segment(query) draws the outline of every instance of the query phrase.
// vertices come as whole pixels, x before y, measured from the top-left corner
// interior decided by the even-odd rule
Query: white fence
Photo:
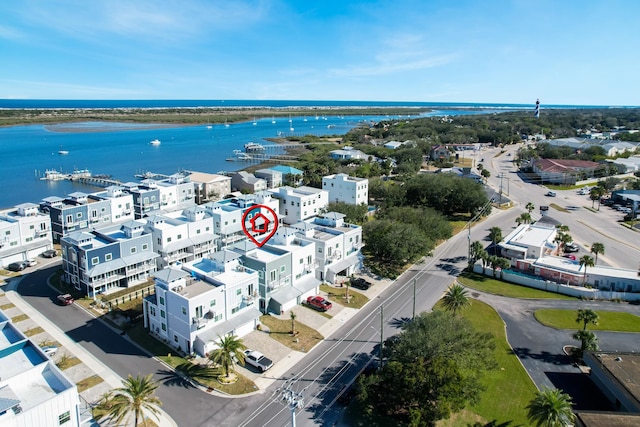
[[[533,288],[586,299],[607,300],[640,301],[640,293],[621,292],[613,291],[604,291],[596,289],[574,286],[564,285],[559,283],[530,276],[510,270],[496,270],[496,277],[508,282]],[[488,276],[493,277],[493,270],[489,267],[483,270],[482,264],[474,264],[474,272]]]

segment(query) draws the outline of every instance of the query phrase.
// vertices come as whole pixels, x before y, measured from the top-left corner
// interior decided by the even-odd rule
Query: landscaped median
[[[596,331],[631,332],[640,332],[640,317],[631,313],[597,310],[598,320],[598,324],[589,324],[589,330]],[[577,310],[555,309],[540,309],[533,312],[537,321],[546,326],[558,329],[580,329],[581,325],[576,321],[577,315]]]

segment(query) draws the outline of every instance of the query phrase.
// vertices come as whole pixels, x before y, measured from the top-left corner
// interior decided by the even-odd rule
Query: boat
[[[157,139],[153,139],[155,140],[150,141],[150,144],[156,146],[160,145],[161,143],[161,141]]]
[[[226,119],[224,125],[226,128],[230,127],[230,126],[227,122],[227,121]]]
[[[250,142],[243,145],[246,153],[253,152],[263,151],[266,149],[261,144],[252,142]]]
[[[47,169],[46,171],[45,169],[45,175],[40,178],[40,180],[53,181],[58,181],[67,179],[68,175],[63,173],[56,170],[51,170]]]
[[[276,123],[275,118],[275,116],[272,116],[272,120],[271,123],[274,124]]]
[[[255,125],[253,126],[257,125],[257,122],[255,116],[252,124]]]
[[[211,129],[214,127],[211,125],[207,125],[206,127],[207,129]]]
[[[62,145],[61,145],[59,150],[58,153],[60,155],[68,155],[70,151],[62,149]]]

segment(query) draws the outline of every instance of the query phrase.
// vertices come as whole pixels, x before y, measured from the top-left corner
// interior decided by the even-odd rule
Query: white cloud
[[[1,25],[0,26],[0,39],[17,40],[25,38],[25,36],[24,32],[12,27]]]
[[[343,68],[338,68],[330,69],[329,72],[334,75],[355,77],[364,76],[386,75],[401,72],[431,68],[445,65],[452,62],[457,58],[457,54],[447,54],[438,56],[418,58],[410,58],[406,55],[394,54],[389,57],[382,55],[378,55],[376,63],[365,66],[351,66]]]

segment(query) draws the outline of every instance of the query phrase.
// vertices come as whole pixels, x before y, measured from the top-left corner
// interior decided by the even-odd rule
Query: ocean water
[[[293,133],[297,135],[326,135],[343,134],[364,121],[373,122],[395,118],[404,119],[408,117],[370,116],[319,116],[291,117],[291,123],[285,118],[276,118],[275,125],[270,118],[258,119],[255,124],[248,122],[207,126],[203,125],[159,128],[153,126],[118,123],[89,122],[69,124],[16,126],[0,128],[0,156],[3,160],[0,176],[2,187],[0,194],[0,208],[11,207],[24,202],[38,203],[47,196],[64,196],[75,191],[94,192],[100,188],[67,181],[45,181],[38,179],[49,169],[67,173],[87,168],[94,175],[109,175],[123,182],[138,181],[133,175],[149,171],[169,175],[185,169],[210,173],[241,170],[251,163],[226,161],[234,156],[234,150],[242,150],[247,141],[273,145],[265,139]],[[0,101],[0,108],[87,108],[157,107],[161,101],[76,101]],[[424,116],[475,114],[518,109],[515,105],[494,105],[491,110],[433,110]],[[192,102],[201,104],[205,101],[167,101],[166,107],[178,108]],[[160,139],[161,145],[151,145],[150,141]],[[290,105],[292,101],[281,101],[280,106]],[[60,155],[59,150],[69,151],[67,155]],[[450,108],[442,104],[436,105],[441,108]],[[306,102],[305,107],[316,102]],[[351,101],[343,105],[354,105]],[[276,148],[271,153],[278,153]],[[370,103],[361,107],[374,105]]]

